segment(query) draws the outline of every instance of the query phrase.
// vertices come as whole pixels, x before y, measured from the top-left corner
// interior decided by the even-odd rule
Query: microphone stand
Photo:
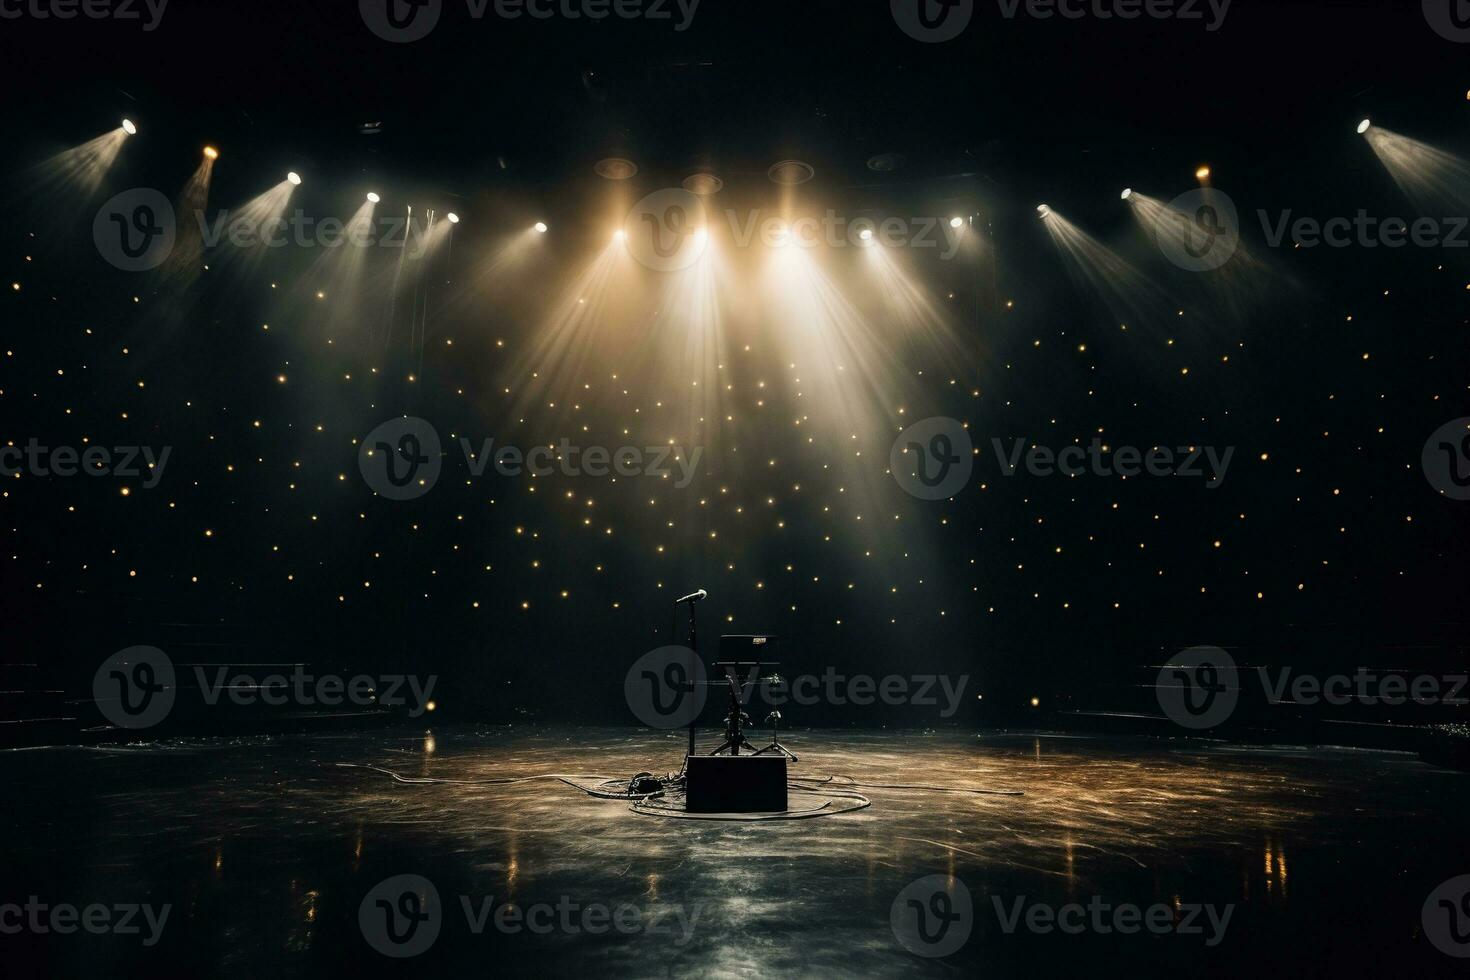
[[[695,679],[696,675],[695,666],[697,659],[696,612],[695,606],[697,599],[690,597],[688,601],[689,610],[688,647],[690,651],[688,667],[688,676],[691,687],[696,683]],[[696,731],[697,717],[692,717],[689,724],[688,743],[688,756],[694,755],[696,750]]]

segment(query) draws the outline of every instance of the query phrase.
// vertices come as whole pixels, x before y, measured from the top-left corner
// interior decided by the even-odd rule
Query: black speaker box
[[[758,756],[688,756],[686,773],[686,811],[691,813],[756,812],[782,812],[788,809],[786,757],[780,755]]]

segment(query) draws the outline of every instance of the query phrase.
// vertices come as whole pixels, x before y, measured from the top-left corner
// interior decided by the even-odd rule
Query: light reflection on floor
[[[1036,969],[1089,969],[1099,956],[1152,969],[1191,966],[1228,973],[1265,960],[1320,972],[1336,962],[1396,969],[1409,959],[1430,972],[1453,966],[1416,936],[1420,903],[1435,883],[1470,870],[1463,828],[1470,776],[1433,769],[1407,756],[1339,750],[1224,747],[1201,743],[1000,734],[794,733],[802,774],[842,773],[867,781],[1022,790],[1022,798],[868,788],[871,809],[820,820],[770,824],[707,824],[634,815],[622,802],[593,800],[561,785],[406,785],[335,762],[371,763],[409,775],[469,779],[553,772],[616,775],[677,768],[682,737],[618,730],[441,730],[391,733],[0,753],[0,773],[13,793],[0,821],[11,842],[0,865],[1,903],[36,893],[71,902],[170,901],[175,916],[157,949],[143,952],[115,937],[20,937],[26,952],[65,974],[106,961],[120,974],[180,966],[194,972],[267,976],[423,973],[757,976],[798,975],[1024,975]],[[1237,905],[1229,931],[1217,949],[1186,937],[1007,935],[998,927],[994,904],[1020,898],[1057,905],[1101,896],[1110,902]],[[520,903],[631,904],[649,912],[699,911],[692,937],[470,932],[458,896]],[[388,961],[368,948],[358,927],[358,905],[377,881],[405,872],[433,880],[448,912],[440,939],[415,961]],[[968,945],[943,961],[924,960],[903,950],[889,926],[889,908],[904,885],[930,873],[958,877],[973,894],[978,918]]]

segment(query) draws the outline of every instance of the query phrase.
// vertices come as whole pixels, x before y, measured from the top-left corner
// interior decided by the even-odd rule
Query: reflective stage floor
[[[1433,768],[1405,754],[1008,733],[813,732],[790,735],[802,775],[843,774],[864,782],[1023,792],[1021,796],[860,787],[871,807],[812,820],[717,824],[635,814],[624,801],[595,799],[559,782],[412,784],[338,763],[380,766],[406,776],[470,780],[551,773],[620,777],[679,768],[681,737],[623,729],[465,729],[0,752],[5,842],[0,877],[0,937],[10,976],[719,976],[1125,976],[1170,969],[1229,976],[1264,967],[1282,975],[1463,975],[1466,963],[1438,950],[1420,916],[1437,885],[1470,871],[1466,826],[1470,775]],[[100,905],[116,927],[130,904],[135,932],[90,931],[54,911]]]

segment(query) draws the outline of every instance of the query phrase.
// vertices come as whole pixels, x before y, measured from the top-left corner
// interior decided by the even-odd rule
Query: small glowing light
[[[951,228],[958,229],[962,227],[965,223],[962,217],[957,216],[952,218],[949,223]]]
[[[1372,124],[1370,119],[1365,118],[1357,125],[1356,132],[1359,134],[1364,134],[1369,128],[1370,130]]]
[[[620,241],[624,240],[625,236],[625,232],[622,228],[615,230],[613,237],[615,241]]]
[[[538,221],[534,226],[535,231],[543,234],[548,231],[548,227],[546,223]]]
[[[448,221],[453,224],[456,224],[460,222],[460,218],[457,214],[453,212],[448,212],[447,217]]]
[[[1037,206],[1037,211],[1040,216],[1045,217],[1051,213],[1049,205],[1043,203]]]
[[[295,186],[299,186],[302,182],[301,176],[295,172],[288,172],[287,177],[288,182]]]
[[[435,711],[437,707],[437,702],[430,700],[424,706],[427,711],[431,712]]]
[[[865,228],[860,231],[859,236],[863,241],[870,241],[873,236],[873,231],[869,228]]]
[[[203,155],[208,159],[212,161],[217,159],[219,155],[218,150],[212,146],[208,145],[203,148]]]
[[[1039,706],[1039,698],[1033,696],[1030,700],[1030,705],[1034,708]]]
[[[129,135],[135,135],[137,132],[137,127],[130,119],[124,118],[121,122],[122,129]]]
[[[375,192],[370,192],[365,196],[368,202],[375,204],[380,202],[380,196]]]
[[[1195,176],[1197,179],[1202,181],[1208,179],[1211,175],[1211,170],[1209,166],[1205,165],[1201,165],[1195,172]]]
[[[1121,193],[1120,198],[1125,201],[1129,199],[1133,193],[1131,188],[1125,188]]]

